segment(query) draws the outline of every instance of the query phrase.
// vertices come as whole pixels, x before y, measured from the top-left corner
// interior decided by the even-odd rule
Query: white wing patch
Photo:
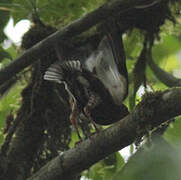
[[[65,70],[66,71],[70,72],[71,75],[71,72],[77,71],[81,71],[82,70],[81,67],[80,61],[76,60],[77,61],[73,60],[75,61],[67,61],[63,63],[62,63],[58,61],[53,64],[49,67],[45,73],[44,78],[45,80],[52,81],[59,83],[63,83],[63,80],[64,82],[66,78],[64,72],[65,74]]]
[[[111,95],[115,103],[116,104],[121,105],[127,91],[126,86],[127,81],[126,80],[119,72],[113,56],[112,50],[110,46],[107,41],[103,40],[102,44],[103,43],[105,43],[105,45],[101,44],[101,49],[99,52],[99,53],[96,58],[96,64],[95,69],[96,67],[96,73],[98,77],[102,82],[106,88],[107,88]]]

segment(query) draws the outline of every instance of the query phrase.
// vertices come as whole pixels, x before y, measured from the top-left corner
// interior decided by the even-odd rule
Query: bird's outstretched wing
[[[52,81],[60,84],[64,84],[65,88],[69,95],[74,101],[75,104],[76,100],[76,96],[74,94],[76,87],[73,86],[73,83],[75,82],[71,82],[71,80],[72,76],[76,76],[74,74],[77,72],[81,72],[82,70],[81,64],[79,60],[75,61],[74,60],[72,61],[66,61],[62,63],[61,61],[57,61],[48,68],[44,75],[44,80]]]
[[[67,77],[72,75],[75,71],[80,71],[81,73],[82,69],[81,66],[80,61],[66,61],[63,63],[62,63],[59,61],[56,62],[49,67],[45,73],[44,78],[45,80],[52,81],[59,83],[66,82]]]
[[[120,105],[124,99],[127,95],[128,89],[128,78],[126,66],[125,57],[122,41],[121,34],[120,34],[116,31],[115,31],[106,35],[101,41],[98,47],[98,50],[92,54],[90,56],[85,63],[87,68],[91,71],[96,73],[97,77],[99,78],[110,93],[114,101],[114,103]]]

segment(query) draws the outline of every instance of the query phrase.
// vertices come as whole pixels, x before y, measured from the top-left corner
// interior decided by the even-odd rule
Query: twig
[[[181,79],[175,77],[171,74],[165,71],[158,66],[154,61],[151,53],[150,52],[147,56],[148,60],[148,65],[149,65],[151,69],[159,80],[167,86],[170,87],[180,87],[181,85]]]

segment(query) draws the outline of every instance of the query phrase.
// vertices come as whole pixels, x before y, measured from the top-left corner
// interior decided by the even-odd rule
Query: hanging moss
[[[119,21],[122,26],[127,29],[137,28],[145,31],[152,34],[158,34],[160,30],[160,28],[165,22],[168,19],[172,21],[174,21],[174,19],[171,13],[171,11],[169,7],[169,2],[168,0],[166,1],[161,1],[161,2],[147,8],[136,7],[133,9],[126,11],[128,12],[123,15],[125,16],[120,16]]]

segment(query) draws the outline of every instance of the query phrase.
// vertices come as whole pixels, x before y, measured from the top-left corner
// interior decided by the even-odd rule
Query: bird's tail
[[[70,75],[76,71],[82,71],[80,61],[76,60],[76,61],[74,60],[72,61],[66,61],[62,63],[59,61],[56,62],[50,66],[47,70],[44,75],[44,79],[49,81],[53,81],[58,83],[62,83],[62,81],[66,81],[66,76]]]

